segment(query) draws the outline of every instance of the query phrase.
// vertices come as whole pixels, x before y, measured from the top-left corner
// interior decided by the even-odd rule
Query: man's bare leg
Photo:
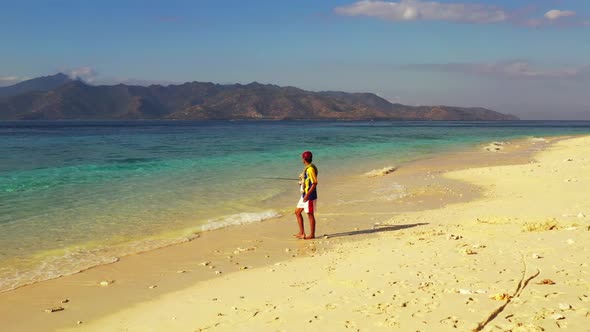
[[[301,239],[305,238],[304,226],[303,221],[302,213],[304,209],[302,208],[297,208],[294,213],[295,213],[297,221],[299,228],[299,233],[293,235],[297,238]]]
[[[316,223],[314,214],[312,213],[307,213],[308,217],[310,226],[310,234],[309,236],[305,236],[304,239],[314,239],[315,237],[315,227]]]

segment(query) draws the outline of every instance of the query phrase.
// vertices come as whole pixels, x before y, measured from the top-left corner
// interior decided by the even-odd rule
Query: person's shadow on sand
[[[329,238],[339,237],[346,236],[350,236],[366,234],[370,234],[383,232],[396,231],[404,229],[411,228],[419,226],[428,225],[428,223],[414,223],[416,224],[396,225],[375,226],[371,229],[360,230],[345,232],[330,234],[324,234]]]

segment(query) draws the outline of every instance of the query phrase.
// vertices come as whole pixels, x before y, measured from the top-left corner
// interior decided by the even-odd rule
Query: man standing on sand
[[[301,189],[302,195],[297,205],[295,212],[299,228],[299,233],[294,236],[300,239],[315,239],[315,218],[314,213],[316,209],[317,195],[316,187],[318,183],[317,179],[318,169],[312,162],[313,154],[309,151],[302,152],[302,159],[304,166],[303,172],[300,176]],[[310,227],[310,234],[306,236],[304,229],[302,213],[304,210],[308,216]]]

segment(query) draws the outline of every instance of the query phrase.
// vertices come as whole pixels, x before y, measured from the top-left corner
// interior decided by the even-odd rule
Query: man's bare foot
[[[298,234],[294,234],[294,238],[295,237],[298,239],[303,239],[305,238],[305,234],[299,233]]]
[[[304,239],[306,240],[315,239],[315,236],[313,235],[308,235],[310,236],[305,236]]]

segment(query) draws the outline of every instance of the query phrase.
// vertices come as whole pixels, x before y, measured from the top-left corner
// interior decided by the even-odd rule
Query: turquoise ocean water
[[[456,149],[494,141],[528,137],[590,133],[590,122],[246,122],[140,122],[0,122],[0,292],[26,284],[76,272],[89,267],[115,261],[122,255],[151,249],[186,240],[202,231],[276,217],[285,206],[277,206],[283,197],[294,195],[292,186],[265,177],[296,177],[301,169],[300,152],[312,149],[322,176],[336,176],[344,173],[368,171],[359,160],[377,165],[388,166],[449,149]]]

